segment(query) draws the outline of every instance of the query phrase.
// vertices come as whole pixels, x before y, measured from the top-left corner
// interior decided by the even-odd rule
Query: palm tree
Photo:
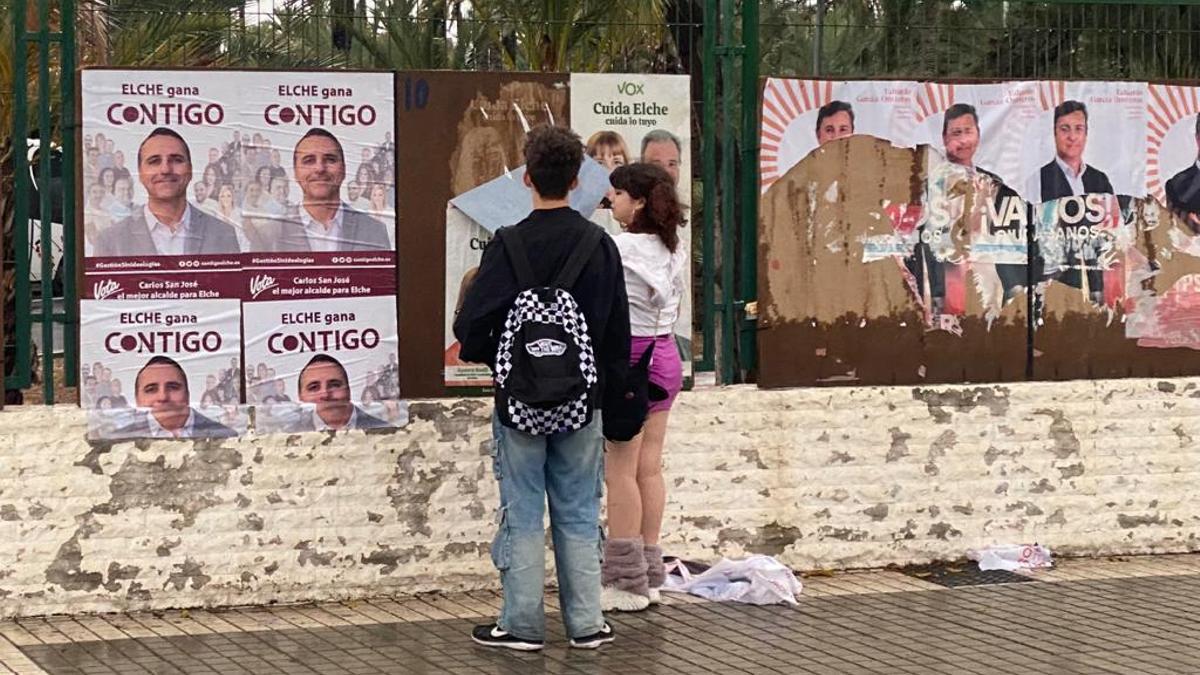
[[[288,0],[268,16],[254,24],[236,23],[227,39],[227,49],[222,56],[222,64],[228,67],[301,68],[342,68],[361,63],[368,58],[367,52],[352,41],[347,49],[344,40],[355,32],[363,29],[364,17],[351,7],[348,13],[343,5],[335,6],[336,0]]]
[[[370,11],[364,22],[355,23],[351,33],[368,59],[364,64],[372,67],[401,70],[410,69],[432,69],[461,67],[454,43],[448,34],[451,7],[443,0],[379,0]],[[459,2],[453,6],[461,12]]]
[[[227,41],[234,32],[236,12],[243,4],[241,0],[189,0],[186,12],[179,12],[179,3],[172,0],[81,0],[78,24],[84,29],[77,38],[80,65],[163,66],[204,67],[223,64]]]
[[[665,0],[479,0],[471,6],[475,18],[494,26],[499,36],[505,69],[547,71],[598,69],[629,62],[634,51],[658,48],[665,32]]]

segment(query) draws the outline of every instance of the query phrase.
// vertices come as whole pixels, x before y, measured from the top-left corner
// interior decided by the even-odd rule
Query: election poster
[[[912,113],[917,125],[910,140],[914,146],[927,146],[949,163],[968,168],[1012,188],[1014,194],[1028,174],[1022,160],[1022,145],[1031,125],[1040,113],[1037,95],[1038,83],[1022,81],[972,85],[933,83],[920,83],[913,98]]]
[[[690,210],[692,184],[691,109],[691,78],[684,75],[605,74],[573,73],[570,80],[571,125],[585,143],[587,155],[610,172],[617,166],[635,162],[649,162],[663,167],[677,185],[677,193],[687,215]],[[689,264],[683,267],[683,295],[675,325],[662,327],[661,333],[674,332],[686,376],[690,376],[692,365],[692,271]],[[613,235],[619,235],[621,229],[605,203],[590,216]],[[689,223],[679,231],[679,246],[690,252],[694,227]]]
[[[1147,192],[1177,215],[1192,229],[1200,233],[1200,115],[1200,88],[1174,85],[1149,84],[1147,88],[1146,107],[1146,161]]]
[[[1147,102],[1147,191],[1154,201],[1141,213],[1142,231],[1147,233],[1140,242],[1149,240],[1150,246],[1134,248],[1127,252],[1128,276],[1126,281],[1129,315],[1126,320],[1126,335],[1145,347],[1198,346],[1200,340],[1200,273],[1195,261],[1200,257],[1200,94],[1200,88],[1149,83]],[[1143,287],[1148,283],[1154,287],[1152,291]]]
[[[230,437],[245,433],[247,425],[246,407],[240,405],[240,308],[237,299],[196,299],[163,301],[166,292],[122,294],[118,291],[105,299],[86,299],[81,302],[81,382],[81,403],[88,412],[88,438],[95,439]],[[186,280],[166,284],[187,286]]]
[[[912,147],[916,121],[913,103],[918,83],[899,81],[862,81],[804,80],[769,78],[764,84],[760,136],[760,184],[763,191],[814,150],[836,140],[858,134],[887,140],[899,147]]]
[[[314,270],[293,274],[249,304],[245,319],[246,343],[246,399],[255,405],[257,433],[389,428],[404,424],[408,410],[399,397],[398,340],[394,324],[378,320],[394,310],[394,292],[388,283],[381,283],[379,295],[358,295],[345,271]],[[321,297],[309,292],[314,288],[333,288],[337,298]],[[377,266],[380,279],[391,274],[390,264]],[[346,267],[372,267],[367,259],[347,263]],[[263,301],[262,297],[289,298]]]
[[[1044,202],[1059,198],[1089,193],[1142,197],[1146,194],[1146,109],[1147,87],[1144,83],[1053,81],[1037,83],[1037,114],[1030,125],[1023,125],[1023,143],[1019,146],[1024,182],[1018,187],[1022,197],[1032,202]]]
[[[760,277],[765,287],[760,299],[763,378],[768,385],[831,382],[873,384],[1200,373],[1199,275],[1200,189],[1200,98],[1194,88],[1133,82],[1025,81],[984,83],[860,82],[768,79],[763,90],[760,172],[762,176]],[[877,359],[877,344],[889,343],[888,359]],[[885,102],[892,110],[868,111],[867,103]],[[843,133],[851,138],[834,146],[828,136]]]
[[[430,283],[443,286],[443,296],[413,298],[415,306],[425,307],[430,300],[437,300],[436,308],[425,308],[426,316],[441,315],[439,342],[443,367],[440,385],[453,388],[492,386],[491,372],[486,365],[467,363],[459,359],[459,344],[453,333],[453,320],[478,267],[483,251],[497,229],[520,222],[532,209],[532,199],[523,182],[525,135],[534,127],[568,124],[566,76],[554,74],[462,73],[422,73],[419,83],[428,90],[428,106],[420,107],[399,102],[403,110],[400,116],[401,133],[407,138],[421,138],[423,143],[404,149],[420,156],[412,183],[405,183],[406,192],[413,194],[414,206],[404,214],[431,237],[437,237],[445,248],[439,257],[445,261],[444,273]],[[604,173],[595,167],[581,176],[590,179],[596,205],[604,195],[594,187],[605,182]],[[572,196],[572,205],[585,210],[578,189]],[[428,229],[430,223],[444,224],[444,229],[436,235]],[[424,236],[420,246],[433,244]]]
[[[270,86],[253,88],[242,97],[243,120],[249,134],[271,139],[289,160],[275,203],[268,201],[243,218],[255,225],[261,241],[243,256],[243,297],[247,401],[256,408],[256,432],[385,428],[400,421],[396,304],[395,187],[393,77],[383,73],[278,73]]]
[[[81,187],[84,230],[81,357],[82,405],[93,412],[89,434],[95,438],[230,436],[245,431],[246,410],[241,405],[240,255],[243,247],[235,221],[202,207],[209,197],[197,165],[218,155],[238,121],[239,82],[221,74],[161,71],[86,70],[82,75],[83,162]]]
[[[320,305],[352,297],[390,297],[390,309],[373,306],[366,326],[394,345],[396,333],[395,285],[395,163],[393,77],[385,73],[346,73],[89,69],[82,73],[82,198],[84,294],[81,312],[84,329],[106,335],[133,329],[118,308],[127,301],[149,302],[135,327],[142,331],[220,320],[233,320],[232,330],[221,329],[220,353],[230,355],[220,373],[194,372],[180,361],[187,389],[195,399],[229,406],[264,405],[260,378],[242,368],[243,337],[259,343],[272,328],[256,322],[252,332],[242,317],[264,315],[255,305],[283,299],[309,299],[311,311],[333,312]],[[110,346],[85,333],[82,362],[103,362]],[[206,424],[185,426],[192,436],[214,435]],[[83,396],[85,406],[103,406],[102,397]],[[211,375],[217,378],[216,389],[206,386]],[[245,432],[245,422],[228,426]]]

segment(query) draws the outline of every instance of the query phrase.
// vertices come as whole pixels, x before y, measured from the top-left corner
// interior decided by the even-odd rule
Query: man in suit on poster
[[[1104,172],[1084,163],[1083,158],[1087,143],[1089,127],[1088,109],[1083,102],[1068,99],[1054,108],[1054,134],[1056,157],[1030,177],[1026,194],[1029,199],[1044,202],[1070,197],[1092,194],[1114,194],[1113,186]],[[1082,289],[1086,286],[1090,300],[1098,305],[1104,302],[1103,275],[1096,252],[1080,252],[1083,247],[1080,242],[1068,240],[1065,261],[1066,269],[1045,273],[1045,260],[1032,251],[1030,257],[1036,280],[1045,277],[1053,278],[1069,286]]]
[[[1084,163],[1083,157],[1087,144],[1089,125],[1087,106],[1080,101],[1066,100],[1054,109],[1054,136],[1056,157],[1031,176],[1027,188],[1027,198],[1044,202],[1065,197],[1093,194],[1114,194],[1113,186],[1105,173]]]
[[[351,402],[350,383],[346,370],[338,360],[326,354],[316,354],[301,371],[298,384],[298,398],[302,403],[313,404],[314,408],[311,415],[301,415],[299,425],[290,431],[361,429],[373,429],[390,427],[388,423],[367,413],[361,408]]]
[[[1176,174],[1166,183],[1165,190],[1168,208],[1180,218],[1186,222],[1194,232],[1200,234],[1200,159],[1198,159]],[[1198,149],[1200,149],[1200,114],[1196,118],[1194,133]]]
[[[170,256],[239,253],[237,235],[232,227],[187,202],[187,192],[192,176],[190,149],[182,137],[171,129],[160,127],[151,131],[139,146],[138,155],[139,178],[147,194],[147,203],[129,216],[98,233],[92,256]]]
[[[236,431],[201,414],[190,406],[190,394],[187,376],[180,365],[169,357],[158,355],[148,360],[135,377],[135,397],[136,411],[121,411],[121,415],[132,415],[131,421],[104,435],[111,438],[225,438],[237,436]]]
[[[298,206],[298,218],[284,217],[279,220],[279,231],[273,250],[290,252],[389,251],[393,249],[384,224],[377,219],[346,204],[341,198],[341,188],[346,175],[346,164],[342,145],[334,135],[324,129],[314,127],[303,136],[295,147],[293,157],[295,178],[302,192],[301,202]]]
[[[982,139],[982,135],[977,112],[974,106],[966,103],[955,103],[946,110],[943,116],[942,136],[946,159],[951,163],[964,167],[969,174],[986,176],[997,187],[992,211],[1003,217],[1009,213],[1009,200],[1021,200],[1016,191],[1004,183],[1000,176],[975,164],[975,157]],[[1015,288],[1027,286],[1026,265],[996,263],[995,268],[1003,290],[1003,302],[1010,299]],[[994,223],[989,216],[986,220],[989,235],[994,235],[1001,230],[1007,231],[1019,241],[1025,234],[1017,230],[1025,228],[1023,221]],[[938,264],[929,266],[931,287],[944,293],[944,270]],[[932,256],[926,244],[918,244],[918,253],[925,255],[927,265]],[[920,286],[921,276],[914,270]],[[1025,210],[1025,203],[1020,203],[1021,209]],[[914,267],[910,262],[910,270]]]

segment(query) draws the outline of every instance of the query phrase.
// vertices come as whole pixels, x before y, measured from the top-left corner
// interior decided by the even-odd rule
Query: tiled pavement
[[[537,673],[870,673],[1200,673],[1200,555],[1061,561],[1056,569],[1034,572],[1035,583],[947,588],[891,570],[806,577],[799,608],[743,606],[703,602],[686,596],[668,595],[669,605],[645,612],[612,616],[619,639],[596,653],[566,649],[560,624],[553,618],[547,649],[539,654],[500,652],[474,646],[467,637],[470,626],[496,614],[498,597],[492,592],[314,605],[50,618],[0,622],[0,674],[250,673],[254,674],[495,673],[530,675]]]

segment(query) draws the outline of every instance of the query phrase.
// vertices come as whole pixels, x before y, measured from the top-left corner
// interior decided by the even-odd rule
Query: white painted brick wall
[[[851,388],[760,391],[751,387],[710,388],[682,395],[672,418],[665,463],[669,491],[664,544],[669,553],[704,560],[761,551],[801,569],[881,566],[961,557],[966,549],[991,543],[1040,541],[1059,554],[1080,555],[1200,550],[1200,452],[1200,379],[1045,383],[923,388]],[[496,586],[488,552],[497,493],[490,467],[490,404],[484,400],[413,402],[410,427],[389,433],[275,435],[220,442],[146,442],[92,445],[84,440],[84,415],[73,406],[14,408],[0,414],[0,616],[310,600]]]

